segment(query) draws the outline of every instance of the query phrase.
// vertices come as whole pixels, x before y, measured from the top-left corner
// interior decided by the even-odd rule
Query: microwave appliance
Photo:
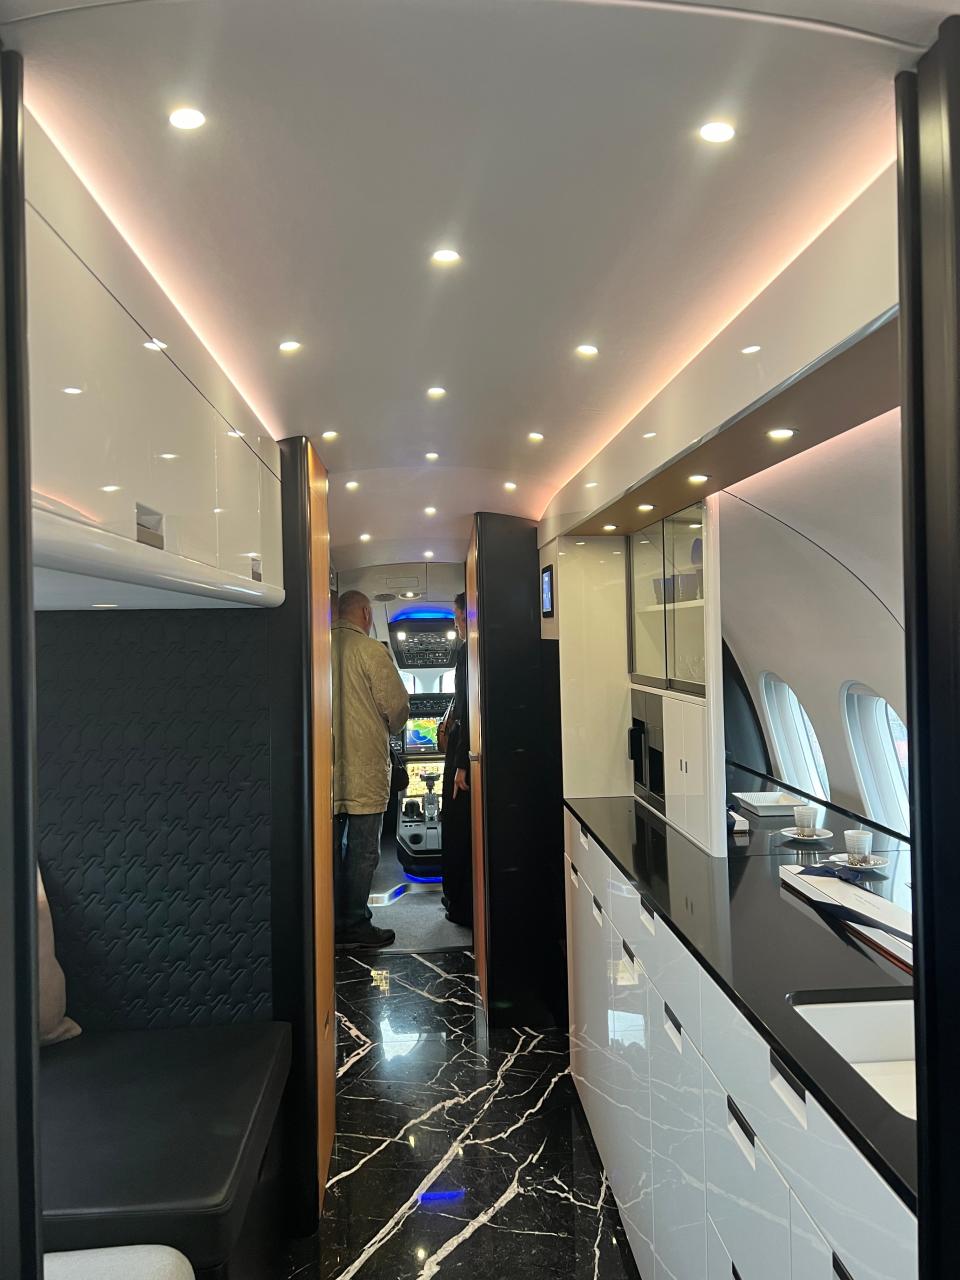
[[[635,796],[660,813],[665,813],[664,745],[663,738],[663,698],[655,693],[635,689],[631,690],[632,720],[629,735],[629,756],[632,763]]]

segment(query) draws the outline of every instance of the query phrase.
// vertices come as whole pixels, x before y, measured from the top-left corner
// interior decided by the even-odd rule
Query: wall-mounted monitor
[[[543,618],[552,618],[554,614],[554,568],[552,564],[543,567],[541,571],[541,613]]]

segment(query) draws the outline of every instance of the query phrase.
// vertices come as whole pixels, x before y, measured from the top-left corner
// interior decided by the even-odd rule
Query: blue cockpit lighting
[[[403,610],[392,616],[391,623],[413,620],[452,620],[454,616],[453,609],[435,608],[409,608]]]

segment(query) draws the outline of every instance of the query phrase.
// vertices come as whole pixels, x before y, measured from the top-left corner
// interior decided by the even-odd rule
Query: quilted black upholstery
[[[56,926],[58,954],[67,975],[69,1012],[87,1029],[162,1027],[271,1017],[270,861],[270,727],[267,697],[267,619],[259,610],[38,613],[39,853]]]

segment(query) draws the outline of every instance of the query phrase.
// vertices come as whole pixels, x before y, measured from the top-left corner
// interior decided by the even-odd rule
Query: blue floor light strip
[[[417,876],[405,871],[405,876],[410,882],[425,884],[442,883],[442,876],[425,877]]]
[[[419,1197],[421,1203],[444,1201],[452,1201],[464,1198],[466,1193],[465,1189],[459,1189],[431,1191],[422,1193]]]

